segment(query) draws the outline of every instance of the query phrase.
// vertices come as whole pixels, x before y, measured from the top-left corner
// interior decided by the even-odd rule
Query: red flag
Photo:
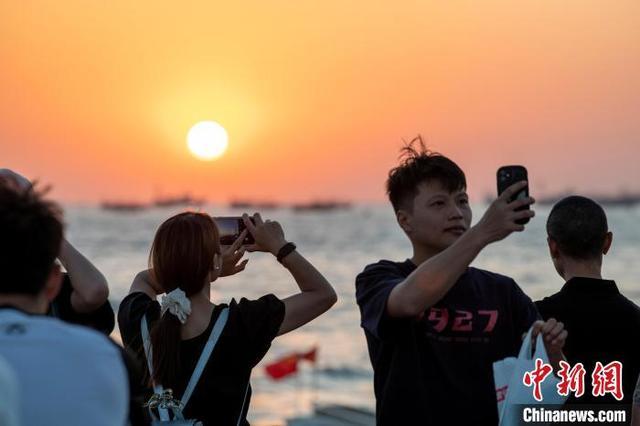
[[[304,360],[315,363],[317,358],[317,347],[313,347],[310,351],[302,353],[297,353],[297,352],[284,356],[269,364],[265,367],[267,374],[273,379],[278,380],[297,372],[298,368],[298,363],[300,360]]]
[[[317,347],[315,347],[306,353],[302,353],[298,356],[302,359],[315,363],[317,359]]]
[[[266,371],[272,379],[278,380],[286,376],[297,372],[298,354],[293,354],[280,359],[266,366]]]

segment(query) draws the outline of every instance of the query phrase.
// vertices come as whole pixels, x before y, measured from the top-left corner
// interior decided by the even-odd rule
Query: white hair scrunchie
[[[184,324],[191,312],[191,303],[184,292],[181,288],[177,288],[162,297],[160,305],[161,305],[161,317],[167,311],[171,314],[177,317],[180,322]]]

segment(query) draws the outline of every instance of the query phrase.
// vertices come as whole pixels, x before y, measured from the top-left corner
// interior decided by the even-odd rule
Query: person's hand
[[[255,244],[246,246],[246,250],[251,252],[256,251],[270,252],[276,256],[278,252],[287,242],[284,236],[284,232],[281,226],[278,222],[269,220],[263,221],[259,213],[255,213],[253,217],[255,225],[251,221],[246,213],[242,217],[245,224],[246,228],[254,238]]]
[[[534,198],[530,197],[519,199],[509,202],[510,198],[526,187],[527,181],[520,181],[507,188],[489,207],[481,219],[475,226],[477,230],[481,232],[487,243],[498,241],[503,239],[513,232],[519,232],[525,229],[524,225],[516,224],[516,220],[534,217],[535,213],[529,209],[518,211],[515,209],[536,203]]]
[[[231,246],[223,246],[222,255],[222,265],[219,277],[230,276],[236,274],[244,270],[248,262],[248,259],[243,260],[242,262],[238,263],[245,253],[245,249],[241,247],[244,240],[248,233],[249,232],[245,229],[233,243]]]
[[[26,191],[32,187],[32,183],[28,179],[21,175],[9,169],[3,168],[0,171],[0,183],[7,185],[11,188],[16,191]]]
[[[533,324],[532,337],[535,340],[540,333],[542,336],[550,362],[554,365],[554,369],[557,369],[559,365],[559,361],[564,359],[563,350],[568,334],[567,330],[564,329],[564,324],[555,320],[553,317],[545,321],[538,320]]]

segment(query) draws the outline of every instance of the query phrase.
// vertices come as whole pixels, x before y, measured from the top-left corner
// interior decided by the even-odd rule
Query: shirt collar
[[[575,293],[609,295],[620,294],[615,281],[592,278],[580,277],[573,277],[564,284],[561,291],[564,293],[575,294]]]
[[[0,309],[12,309],[18,311],[27,313],[25,311],[18,307],[10,304],[6,304],[0,303]]]

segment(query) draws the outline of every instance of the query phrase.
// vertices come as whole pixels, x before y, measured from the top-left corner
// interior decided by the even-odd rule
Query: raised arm
[[[148,295],[151,299],[155,300],[156,296],[164,292],[157,284],[153,279],[152,274],[150,269],[147,269],[140,272],[136,275],[130,287],[129,294],[137,292],[142,292]]]
[[[309,322],[328,310],[337,300],[337,296],[333,288],[320,272],[295,249],[282,259],[282,263],[289,271],[298,285],[300,292],[283,300],[285,307],[285,316],[278,332],[280,336]],[[282,228],[278,222],[263,221],[259,214],[254,215],[255,226],[245,214],[243,218],[246,226],[254,237],[256,244],[247,248],[248,251],[267,251],[277,256],[280,250],[287,244]]]
[[[59,256],[59,259],[67,271],[73,290],[71,294],[71,304],[74,310],[79,313],[84,313],[91,312],[97,309],[107,301],[109,293],[108,284],[106,279],[102,273],[68,241],[64,238]]]
[[[59,259],[67,271],[72,285],[71,303],[73,310],[79,313],[86,313],[94,311],[104,304],[108,300],[109,291],[107,282],[103,274],[86,258],[65,239],[64,239],[60,250]],[[0,169],[0,178],[8,180],[17,191],[28,191],[32,186],[31,181],[18,173],[9,169]]]
[[[514,223],[519,219],[533,217],[533,210],[514,211],[519,207],[534,203],[533,198],[520,199],[509,203],[509,198],[526,186],[526,182],[520,182],[513,185],[503,192],[489,207],[480,221],[461,236],[453,245],[419,265],[406,279],[391,290],[387,303],[387,313],[392,317],[411,317],[421,315],[425,310],[439,301],[450,289],[483,248],[489,244],[504,238],[513,232],[524,230],[524,226]]]

